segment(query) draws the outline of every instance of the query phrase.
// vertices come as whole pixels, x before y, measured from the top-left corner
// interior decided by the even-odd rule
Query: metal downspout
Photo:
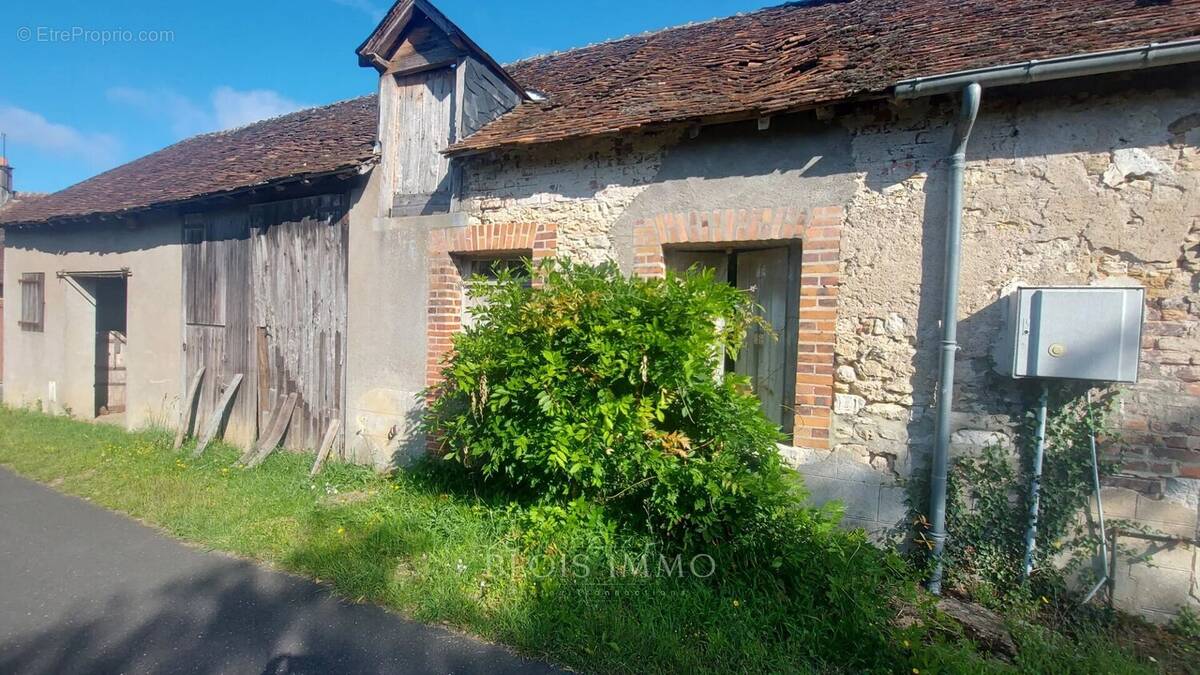
[[[945,528],[950,429],[955,361],[957,349],[957,308],[958,304],[961,240],[962,200],[967,145],[979,108],[982,88],[978,83],[972,82],[963,88],[960,112],[954,132],[948,177],[946,244],[943,282],[941,358],[937,398],[937,410],[935,444],[931,470],[930,515],[933,567],[928,584],[929,591],[936,595],[940,594],[943,574],[943,554],[946,537]]]
[[[1029,516],[1025,538],[1025,555],[1022,570],[1022,581],[1028,581],[1033,569],[1040,501],[1040,495],[1045,443],[1048,396],[1048,383],[1042,379],[1037,416],[1037,431],[1035,451],[1031,471],[1031,476],[1029,506]]]

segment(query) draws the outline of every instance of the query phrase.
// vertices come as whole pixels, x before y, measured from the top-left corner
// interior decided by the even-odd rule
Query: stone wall
[[[612,259],[633,270],[635,225],[663,213],[844,207],[829,448],[796,446],[784,452],[802,471],[816,500],[843,499],[848,523],[878,532],[904,523],[908,479],[926,471],[933,423],[932,401],[937,367],[945,198],[945,161],[955,109],[949,99],[866,105],[829,115],[775,118],[766,132],[750,123],[567,143],[476,158],[468,165],[464,204],[473,222],[488,224],[555,222],[560,253],[590,261]],[[1195,538],[1200,484],[1200,155],[1200,92],[1195,76],[1176,73],[1160,80],[1144,75],[986,93],[968,155],[953,453],[969,453],[993,442],[1012,447],[1013,425],[1029,407],[1029,386],[994,372],[992,352],[1004,324],[1003,295],[1018,284],[1138,284],[1147,287],[1148,303],[1139,384],[1125,388],[1119,413],[1125,440],[1104,449],[1122,463],[1104,495],[1123,515],[1164,532]],[[1170,576],[1136,563],[1120,583],[1163,578],[1162,593],[1178,602],[1197,602],[1195,555],[1190,546],[1174,544],[1162,555],[1177,567],[1190,558],[1191,572]],[[1169,615],[1168,601],[1139,605],[1126,589],[1117,591],[1136,609],[1157,619]]]

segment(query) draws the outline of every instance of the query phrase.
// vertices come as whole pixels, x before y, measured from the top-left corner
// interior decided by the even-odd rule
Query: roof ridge
[[[793,0],[753,10],[688,22],[607,39],[580,46],[526,57],[502,64],[505,69],[526,64],[533,61],[561,56],[589,49],[653,36],[678,30],[693,28],[723,21],[727,21],[790,7],[812,5],[832,4],[853,1],[851,0]]]
[[[259,125],[276,122],[284,118],[305,113],[309,113],[377,96],[377,93],[368,93],[319,105],[305,107],[299,109],[246,123],[238,126],[201,133],[186,137],[160,149],[165,150],[176,145],[201,138],[232,134]]]
[[[316,106],[312,106],[251,122],[235,127],[196,134],[181,139],[88,177],[82,180],[50,193],[42,193],[48,195],[55,195],[75,187],[83,183],[106,175],[121,169],[127,166],[167,151],[182,145],[204,139],[215,138],[232,134],[252,127],[269,123],[275,123],[283,118],[345,104],[364,99],[376,97],[377,93],[370,93]]]

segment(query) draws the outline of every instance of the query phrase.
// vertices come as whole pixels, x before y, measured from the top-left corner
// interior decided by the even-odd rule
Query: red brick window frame
[[[840,242],[844,211],[839,205],[806,210],[793,208],[769,209],[737,209],[664,213],[634,223],[634,273],[644,277],[664,277],[666,269],[664,248],[683,245],[726,244],[732,247],[757,246],[772,242],[787,244],[800,241],[801,258],[793,435],[791,440],[795,446],[823,449],[830,447],[834,373],[835,326],[838,305]]]
[[[544,258],[554,256],[557,246],[557,229],[555,224],[492,224],[432,230],[429,236],[429,251],[430,267],[428,305],[428,341],[426,382],[431,388],[442,381],[441,369],[452,345],[452,336],[462,329],[465,279],[456,259],[473,259],[531,257],[535,266]]]

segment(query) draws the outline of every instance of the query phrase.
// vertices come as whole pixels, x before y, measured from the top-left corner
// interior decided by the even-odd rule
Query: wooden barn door
[[[253,386],[257,388],[260,429],[286,397],[294,392],[298,399],[284,442],[286,448],[298,450],[314,450],[332,419],[341,421],[345,388],[348,218],[345,195],[331,194],[252,206],[251,210],[253,233],[254,336],[257,371]]]
[[[253,371],[250,346],[251,325],[250,247],[248,223],[244,212],[193,214],[184,217],[185,356],[187,382],[200,367],[206,368],[196,413],[195,430],[204,428],[224,390],[239,372],[248,381]],[[226,441],[247,447],[256,437],[257,429],[255,392],[243,382],[233,400],[224,434]]]

